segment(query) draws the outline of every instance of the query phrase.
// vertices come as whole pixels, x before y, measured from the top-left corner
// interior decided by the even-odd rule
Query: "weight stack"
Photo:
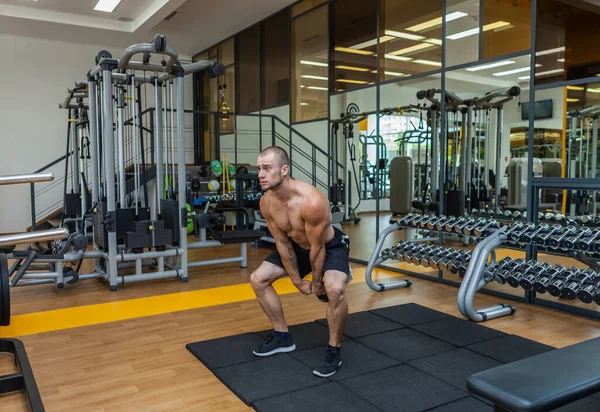
[[[126,247],[130,249],[135,253],[141,253],[146,248],[155,248],[158,250],[165,250],[165,246],[172,244],[172,230],[165,229],[165,225],[163,221],[153,220],[148,220],[150,221],[135,222],[134,231],[126,233]]]
[[[94,232],[94,240],[97,246],[101,249],[106,249],[108,246],[108,233],[105,222],[106,214],[106,204],[102,202],[99,202],[96,207],[96,211],[93,216]],[[135,209],[132,208],[128,209],[119,209],[115,210],[116,222],[117,244],[124,244],[126,240],[127,231],[128,232],[134,231],[135,216]]]
[[[180,233],[179,229],[181,226],[181,222],[179,218],[179,203],[177,200],[173,200],[161,199],[160,203],[161,207],[161,219],[164,223],[164,227],[172,232],[172,244],[178,247],[180,240]]]
[[[409,157],[395,157],[390,164],[390,209],[393,214],[398,214],[403,215],[411,212],[412,208],[413,192],[414,188],[413,169],[412,159]]]

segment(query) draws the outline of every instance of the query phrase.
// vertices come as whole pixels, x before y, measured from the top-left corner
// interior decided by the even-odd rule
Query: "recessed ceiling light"
[[[568,86],[566,87],[568,90],[577,91],[583,91],[584,89],[584,87],[576,86]]]
[[[321,80],[327,81],[328,79],[328,77],[312,75],[303,75],[300,77],[308,79]]]
[[[442,63],[433,61],[418,59],[420,60],[414,60],[413,63],[428,65],[441,67],[442,65]]]
[[[581,99],[571,98],[567,98],[566,101],[569,102],[577,102]]]
[[[309,105],[309,104],[305,102],[301,102],[301,106],[305,106]]]
[[[335,66],[336,68],[337,69],[348,70],[352,71],[365,72],[369,71],[371,69],[366,68],[351,66],[341,65]]]
[[[565,51],[565,47],[563,46],[564,47],[560,47],[546,50],[538,52],[536,52],[536,56],[541,56],[549,54],[562,52]]]
[[[394,76],[406,76],[404,75],[406,74],[397,72],[389,71],[384,71],[385,75]]]
[[[349,48],[343,47],[335,47],[335,51],[357,54],[362,55],[372,55],[375,53],[374,52]]]
[[[542,72],[540,72],[535,74],[536,77],[548,75],[561,73],[564,72],[564,69],[557,69],[548,71]],[[530,76],[525,76],[521,77],[518,77],[519,80],[526,80],[530,79]]]
[[[559,58],[561,59],[557,59],[557,62],[564,63],[565,61],[565,59],[563,58]]]
[[[435,45],[428,43],[422,43],[402,49],[387,53],[390,55],[394,55],[393,56],[405,54],[434,47]]]
[[[589,88],[588,87],[587,92],[593,93],[600,94],[600,89],[594,88]]]
[[[419,41],[425,39],[425,37],[423,36],[412,34],[400,32],[392,30],[385,30],[385,34],[389,36],[397,37],[398,38],[402,38],[410,40]]]
[[[374,46],[377,44],[377,39],[376,39],[357,44],[350,47],[352,49],[362,49]],[[380,39],[380,43],[384,43],[395,38],[392,36],[382,36]]]
[[[427,38],[429,39],[424,40],[424,42],[433,44],[441,46],[443,44],[441,39],[431,38]]]
[[[455,40],[463,38],[474,35],[479,33],[479,27],[467,30],[447,36],[448,39]],[[491,30],[507,27],[512,25],[510,23],[502,21],[491,23],[483,26],[483,31],[485,32]]]
[[[465,69],[467,71],[471,71],[471,72],[489,69],[492,68],[513,64],[515,63],[515,61],[507,60],[505,61],[501,61],[483,65],[473,67]]]
[[[318,66],[323,67],[328,67],[328,64],[326,63],[318,62],[314,61],[300,60],[300,63],[306,65]]]
[[[402,61],[412,61],[413,59],[414,58],[402,56],[397,56],[389,54],[385,54],[385,58],[393,60]]]
[[[416,32],[424,31],[431,28],[439,26],[442,24],[442,17],[438,17],[429,21],[406,28],[406,30]],[[468,16],[468,13],[457,11],[447,14],[445,18],[446,22],[449,22],[463,17]]]
[[[346,83],[359,84],[366,84],[369,82],[356,80],[348,79],[337,79],[338,82]]]
[[[108,12],[112,12],[120,2],[122,0],[99,0],[95,7],[94,6],[94,10],[99,11]]]
[[[522,67],[522,68],[505,71],[496,73],[493,73],[493,76],[503,76],[525,72],[530,70],[530,67]]]
[[[313,86],[308,86],[306,87],[307,89],[316,90],[327,91],[328,89],[327,87]]]

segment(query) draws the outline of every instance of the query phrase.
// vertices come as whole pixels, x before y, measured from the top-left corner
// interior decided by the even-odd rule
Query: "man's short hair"
[[[260,152],[259,156],[264,156],[269,154],[273,154],[275,158],[278,161],[279,167],[282,167],[289,164],[289,157],[286,151],[282,148],[278,146],[270,146],[265,149],[261,152]]]

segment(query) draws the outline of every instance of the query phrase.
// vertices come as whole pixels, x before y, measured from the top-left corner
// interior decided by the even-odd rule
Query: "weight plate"
[[[360,112],[359,106],[358,105],[354,103],[350,103],[347,107],[346,112],[347,114],[358,113]],[[356,116],[352,116],[352,119],[356,119],[358,117]]]
[[[9,273],[8,264],[7,259],[5,254],[1,254],[0,257],[0,326],[10,326],[10,319],[11,315],[10,310],[10,302]]]

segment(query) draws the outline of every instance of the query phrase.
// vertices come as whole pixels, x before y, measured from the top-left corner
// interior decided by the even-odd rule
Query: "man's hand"
[[[311,294],[311,284],[309,281],[305,280],[301,280],[300,282],[296,283],[294,283],[294,285],[302,294],[306,296]]]
[[[326,295],[326,290],[323,283],[321,282],[312,282],[311,285],[311,293],[317,296]]]

